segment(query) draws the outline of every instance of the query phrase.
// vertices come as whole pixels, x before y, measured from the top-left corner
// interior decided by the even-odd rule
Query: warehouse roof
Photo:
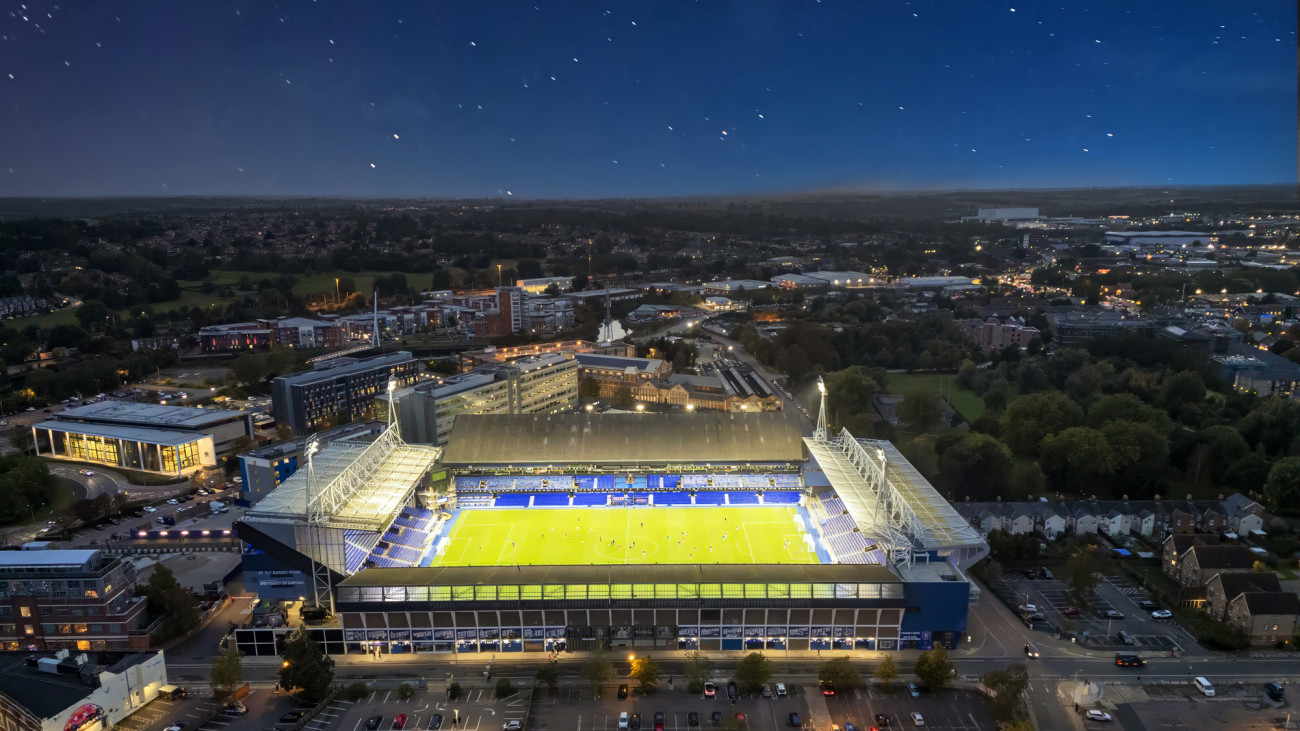
[[[460,415],[455,422],[443,460],[448,465],[557,464],[565,463],[594,464],[792,462],[805,460],[800,431],[791,418],[784,413],[644,414],[492,415]]]
[[[668,564],[664,565],[543,565],[539,566],[374,568],[366,569],[343,580],[338,586],[446,586],[605,583],[768,583],[900,583],[901,579],[884,566],[860,564]]]

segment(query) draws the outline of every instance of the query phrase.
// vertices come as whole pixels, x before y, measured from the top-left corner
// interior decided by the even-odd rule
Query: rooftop
[[[411,353],[404,351],[399,351],[394,353],[349,361],[338,365],[323,367],[316,370],[290,375],[277,377],[275,381],[296,385],[328,380],[342,375],[401,364],[413,360]]]
[[[184,432],[126,426],[120,426],[72,421],[45,421],[34,425],[34,428],[118,439],[168,446],[178,446],[191,443],[208,437],[210,435],[193,432]]]
[[[33,653],[27,652],[0,652],[0,692],[14,699],[40,718],[48,719],[86,699],[96,688],[82,681],[79,675],[42,673],[36,667],[27,665],[25,660]],[[88,666],[101,667],[116,673],[154,658],[158,653],[147,651],[138,653],[87,652]],[[39,653],[37,657],[54,657],[48,653]]]
[[[31,567],[48,567],[82,568],[98,554],[99,550],[77,549],[64,550],[1,551],[0,552],[0,568]]]
[[[900,579],[884,566],[860,564],[694,564],[614,565],[557,565],[489,567],[433,567],[366,569],[344,580],[338,586],[447,586],[602,583],[611,584],[632,582],[651,583],[772,582],[899,583]]]
[[[654,372],[660,369],[665,361],[658,359],[654,359],[579,353],[574,356],[581,366],[585,367],[623,370],[629,367],[634,367],[640,372]]]
[[[457,418],[443,460],[448,465],[644,463],[677,463],[800,462],[805,458],[797,424],[785,413],[639,414],[493,415],[462,415]]]
[[[117,401],[108,400],[64,410],[56,415],[56,419],[94,421],[153,427],[170,427],[184,429],[197,429],[246,416],[252,412],[241,410],[228,410]]]

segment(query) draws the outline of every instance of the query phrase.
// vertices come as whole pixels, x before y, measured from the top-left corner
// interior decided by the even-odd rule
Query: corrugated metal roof
[[[861,564],[756,564],[731,565],[709,564],[677,564],[673,565],[619,565],[589,566],[571,565],[553,566],[369,568],[348,577],[338,586],[442,586],[550,584],[687,583],[899,583],[901,579],[884,566]]]
[[[648,414],[461,415],[456,419],[443,460],[448,465],[647,463],[759,463],[804,461],[805,457],[800,431],[794,421],[785,413]]]

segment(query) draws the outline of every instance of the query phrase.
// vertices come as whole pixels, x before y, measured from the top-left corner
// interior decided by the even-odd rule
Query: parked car
[[[776,696],[779,698],[788,696],[788,692],[784,683],[776,683]]]
[[[629,694],[629,686],[626,684],[622,684],[618,686],[617,693],[617,698],[621,700],[627,698]]]
[[[889,726],[893,723],[893,717],[887,714],[875,714],[874,718],[877,725],[884,727]]]
[[[715,727],[720,726],[722,719],[722,713],[717,711],[712,712],[710,719],[713,726]]]
[[[1163,609],[1159,609],[1151,612],[1152,619],[1169,619],[1173,616],[1170,610]]]
[[[428,725],[428,729],[435,731],[441,728],[442,721],[443,719],[441,714],[435,713],[430,719]]]
[[[178,505],[179,501],[175,498],[171,498],[166,501],[168,505]]]
[[[699,716],[698,712],[693,711],[688,713],[688,726],[699,726]]]
[[[280,723],[295,723],[300,720],[306,715],[304,711],[296,711],[288,711],[282,715],[279,720]]]
[[[634,731],[641,728],[641,717],[639,713],[632,713],[629,720],[631,730]]]
[[[630,724],[629,715],[627,712],[623,712],[619,715],[617,728],[621,731],[628,731]]]
[[[788,713],[788,725],[793,728],[801,727],[801,720],[799,714],[794,712]]]
[[[1086,712],[1085,717],[1088,721],[1105,722],[1109,722],[1113,719],[1110,714],[1101,710],[1091,709]]]
[[[910,715],[914,726],[919,727],[923,727],[926,725],[923,716],[918,712],[912,712]]]
[[[1125,631],[1122,630],[1117,633],[1119,638],[1125,645],[1136,646],[1138,643],[1135,637]]]
[[[518,720],[508,720],[503,725],[503,731],[522,731],[522,723]]]
[[[382,715],[376,715],[367,720],[366,727],[367,731],[374,731],[378,729],[382,723],[383,719]]]
[[[1277,682],[1270,682],[1264,685],[1264,690],[1267,696],[1274,702],[1282,702],[1284,699],[1284,694],[1285,692],[1283,686]]]
[[[716,687],[713,682],[707,680],[704,684],[704,693],[705,697],[712,698],[716,696]]]
[[[1061,612],[1063,616],[1068,617],[1077,617],[1081,616],[1081,610],[1077,607],[1071,606],[1066,608]]]
[[[909,695],[912,698],[919,698],[920,694],[918,686],[914,683],[908,683],[906,687]]]
[[[1125,618],[1125,615],[1117,610],[1112,609],[1104,612],[1103,617],[1107,619],[1117,620],[1121,620]]]
[[[1137,603],[1140,608],[1147,611],[1151,611],[1158,608],[1157,604],[1149,600],[1142,600]]]
[[[662,711],[656,711],[654,715],[654,731],[664,731],[664,715]]]
[[[773,697],[771,686],[768,684],[763,684],[761,688],[761,696],[765,698],[769,698]]]
[[[404,729],[407,718],[406,714],[402,713],[398,713],[395,717],[391,728],[395,730]]]
[[[1028,603],[1019,606],[1018,609],[1021,613],[1028,614],[1036,613],[1038,610],[1037,605]]]
[[[222,715],[241,716],[247,714],[247,708],[239,703],[229,703],[224,706],[222,710]]]
[[[141,509],[146,513],[153,513],[157,512],[157,508],[150,506],[145,506]]]
[[[738,691],[738,687],[734,681],[729,681],[727,686],[727,690],[728,698],[733,700],[737,699],[739,695]]]
[[[1215,691],[1209,680],[1204,677],[1197,677],[1192,681],[1195,688],[1207,697],[1215,697]]]

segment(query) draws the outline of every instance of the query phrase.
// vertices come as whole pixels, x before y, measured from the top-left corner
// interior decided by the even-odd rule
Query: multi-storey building
[[[248,350],[264,350],[274,346],[310,348],[325,348],[338,346],[343,341],[343,328],[340,323],[299,317],[270,320],[265,319],[248,322],[206,326],[199,331],[199,341],[204,352],[234,352]]]
[[[523,300],[525,291],[518,287],[499,287],[493,290],[458,293],[453,297],[453,305],[462,309],[463,314],[468,315],[460,323],[477,338],[492,338],[513,334],[525,329]]]
[[[132,596],[136,575],[133,564],[95,550],[36,550],[0,552],[0,646],[10,651],[146,649],[149,645],[145,599]]]
[[[386,393],[389,379],[396,379],[398,388],[411,384],[416,377],[417,363],[408,351],[399,352],[362,359],[338,358],[319,364],[317,370],[272,379],[273,414],[278,424],[287,425],[294,434],[301,434],[361,417],[377,396]]]
[[[421,384],[393,395],[404,440],[413,443],[445,444],[457,417],[462,414],[546,414],[572,411],[578,403],[578,364],[572,353],[558,353],[521,358],[507,363],[483,366],[470,372]]]
[[[984,320],[973,318],[960,320],[956,323],[966,335],[984,350],[1002,350],[1008,347],[1025,348],[1033,338],[1041,334],[1037,328],[1026,325],[1023,319],[1013,317],[1004,322],[993,317]]]
[[[633,390],[642,382],[667,378],[671,373],[671,365],[662,359],[654,359],[587,354],[576,354],[576,358],[581,369],[581,378],[598,382],[600,398],[614,398],[621,389]]]

